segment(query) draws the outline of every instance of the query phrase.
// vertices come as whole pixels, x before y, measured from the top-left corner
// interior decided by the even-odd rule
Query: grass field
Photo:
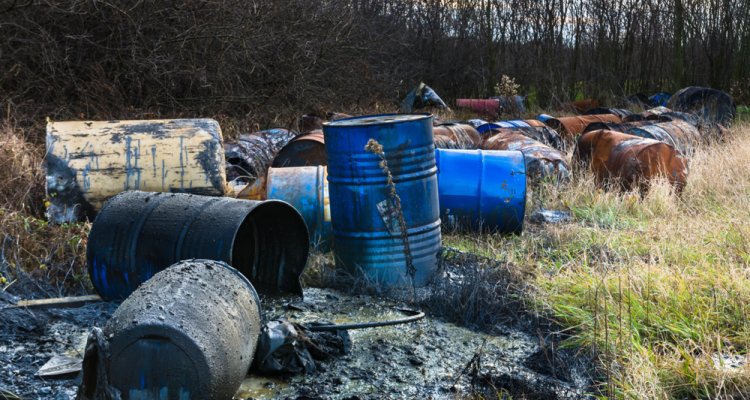
[[[750,368],[745,366],[750,340],[750,170],[750,125],[735,127],[731,139],[700,149],[691,163],[688,185],[681,197],[675,196],[666,184],[659,184],[644,198],[634,193],[610,193],[595,189],[592,177],[585,173],[577,175],[570,187],[538,189],[528,202],[527,214],[537,207],[571,210],[572,223],[541,226],[529,225],[521,237],[449,235],[444,239],[447,245],[503,259],[526,273],[531,287],[528,297],[539,312],[554,319],[570,337],[566,344],[594,354],[602,371],[602,394],[611,398],[721,398],[750,396]]]
[[[595,189],[591,175],[577,172],[571,185],[562,188],[545,187],[530,193],[527,215],[537,207],[570,210],[574,219],[570,223],[543,226],[528,224],[522,236],[474,235],[445,235],[446,245],[505,260],[525,276],[527,287],[526,302],[540,313],[556,321],[569,338],[565,344],[594,355],[601,370],[601,394],[611,398],[646,398],[650,399],[740,397],[750,392],[750,369],[745,364],[750,342],[750,167],[750,123],[735,128],[729,140],[702,148],[692,160],[687,187],[680,198],[674,195],[665,184],[658,184],[644,199],[634,193],[612,193]],[[27,142],[22,131],[7,124],[0,127],[0,264],[0,289],[43,281],[41,291],[47,295],[90,289],[85,270],[85,249],[88,224],[49,226],[41,214],[44,180],[41,159],[44,147]]]

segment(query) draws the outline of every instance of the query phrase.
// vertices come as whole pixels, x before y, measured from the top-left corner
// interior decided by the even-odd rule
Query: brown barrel
[[[315,166],[321,165],[325,167],[328,163],[323,132],[322,130],[314,130],[310,132],[299,136],[292,140],[279,151],[273,162],[272,167],[276,168],[285,167],[292,167]]]

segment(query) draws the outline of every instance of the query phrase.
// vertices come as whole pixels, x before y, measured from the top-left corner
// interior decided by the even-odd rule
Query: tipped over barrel
[[[466,229],[506,233],[522,233],[526,201],[526,170],[523,153],[519,151],[465,150],[451,150],[437,149],[436,153],[441,217],[443,224],[454,229]]]
[[[241,273],[224,263],[210,260],[186,260],[160,272],[130,295],[117,309],[104,330],[105,336],[109,338],[109,383],[120,391],[123,399],[195,399],[218,400],[231,399],[246,375],[254,354],[260,330],[260,308],[258,296],[252,285]],[[92,380],[92,376],[83,376],[87,380]]]
[[[324,124],[325,141],[328,158],[328,177],[332,223],[337,264],[341,269],[361,274],[371,280],[388,286],[425,285],[437,269],[438,254],[441,244],[438,191],[431,115],[390,114],[351,118]]]
[[[263,294],[302,293],[299,278],[306,264],[308,253],[308,235],[305,223],[299,213],[287,203],[275,200],[262,202],[171,193],[155,193],[131,191],[119,194],[107,202],[94,222],[89,237],[87,252],[88,269],[94,287],[103,299],[123,299],[158,272],[179,261],[192,258],[204,258],[226,262],[242,272]]]

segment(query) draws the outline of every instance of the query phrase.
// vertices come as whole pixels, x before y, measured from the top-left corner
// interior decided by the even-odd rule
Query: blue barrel
[[[324,124],[325,143],[328,156],[328,174],[331,214],[337,264],[342,269],[361,274],[370,280],[388,286],[425,285],[437,269],[438,255],[441,245],[438,190],[432,128],[432,116],[427,114],[390,114],[350,118]],[[388,178],[381,167],[381,157],[364,149],[370,139],[376,140],[382,147],[401,205],[401,211],[406,224],[406,234],[402,235],[399,220],[399,211],[394,207],[389,194]],[[406,241],[415,272],[412,277],[407,268]]]
[[[479,133],[482,134],[489,131],[493,129],[502,128],[526,128],[531,127],[528,123],[522,120],[508,120],[506,121],[502,121],[492,122],[486,123],[477,127],[476,128]]]
[[[321,250],[326,250],[330,248],[332,236],[331,219],[328,192],[327,172],[325,166],[307,166],[302,167],[271,168],[268,173],[267,184],[267,193],[268,199],[282,200],[293,206],[302,216],[307,226],[310,236],[310,241],[312,246]]]
[[[455,150],[437,149],[436,154],[438,173],[439,197],[442,221],[447,227],[452,229],[489,231],[520,234],[523,228],[526,200],[526,171],[523,153],[519,151],[475,150]]]

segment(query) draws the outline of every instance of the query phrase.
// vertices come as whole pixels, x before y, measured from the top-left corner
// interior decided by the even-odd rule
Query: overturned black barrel
[[[225,197],[212,197],[175,193],[156,193],[129,191],[115,196],[106,203],[94,222],[88,239],[87,260],[89,273],[95,289],[105,299],[123,299],[156,273],[179,261],[192,258],[203,258],[227,262],[246,276],[261,293],[272,295],[288,293],[302,294],[299,278],[306,264],[308,253],[308,232],[302,216],[288,203],[276,200],[262,201],[239,200]]]
[[[260,330],[260,307],[257,293],[248,280],[236,270],[224,263],[210,260],[187,260],[170,267],[156,275],[130,295],[118,308],[104,329],[105,336],[109,338],[110,355],[108,376],[110,384],[120,390],[123,399],[231,399],[246,375],[254,354]]]

